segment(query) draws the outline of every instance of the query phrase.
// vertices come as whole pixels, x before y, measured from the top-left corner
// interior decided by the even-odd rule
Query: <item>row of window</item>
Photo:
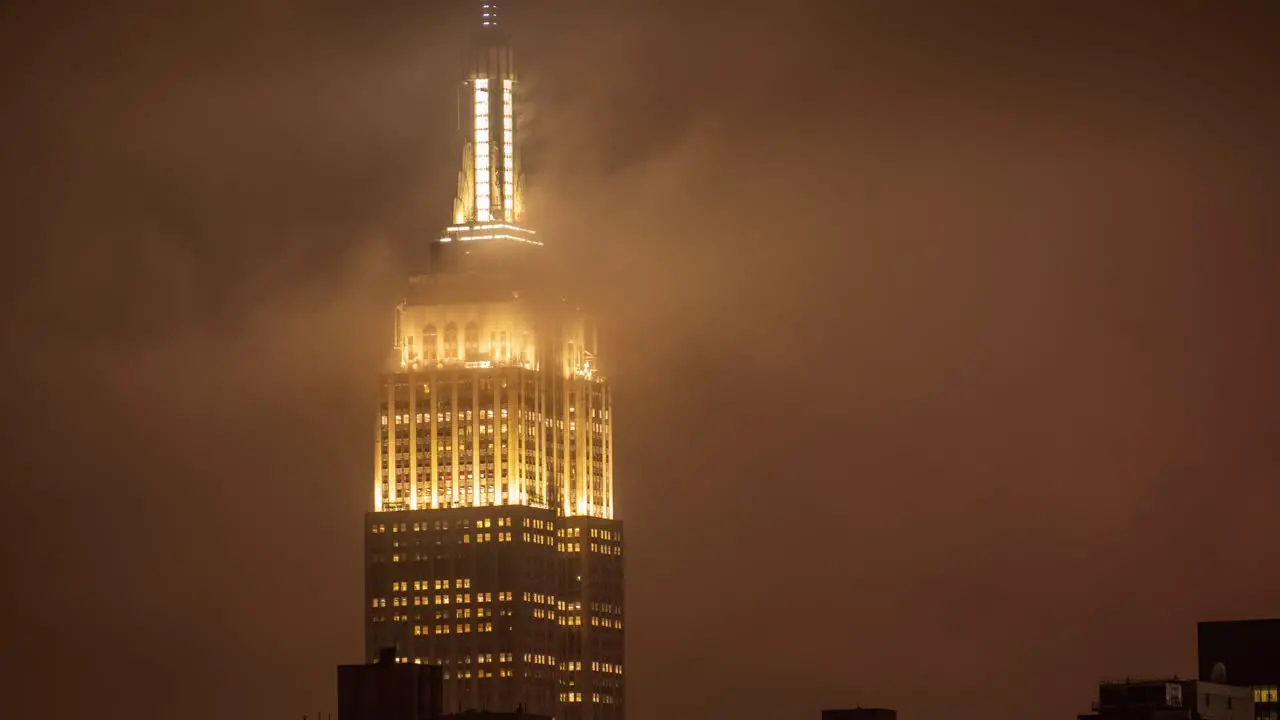
[[[622,621],[617,619],[607,618],[592,616],[590,625],[595,627],[622,630]],[[582,626],[582,616],[561,616],[558,620],[558,624],[564,626]]]
[[[496,416],[493,408],[481,410],[469,409],[459,409],[456,413],[448,407],[447,401],[438,401],[435,418],[437,425],[453,423],[456,419],[459,424],[459,429],[472,426],[474,420],[510,419],[511,415],[510,408],[505,406],[498,408]],[[403,410],[393,413],[388,413],[385,405],[380,416],[382,425],[429,425],[432,419],[430,411],[424,412],[408,412]],[[565,420],[555,418],[533,410],[525,410],[515,414],[530,423],[541,423],[548,428],[554,426],[561,429],[565,428]],[[591,427],[599,432],[604,432],[605,424],[594,420],[609,420],[609,411],[593,407],[591,413],[592,422],[588,423]],[[576,428],[576,407],[571,406],[568,410],[571,417],[569,421],[571,428]]]
[[[467,409],[460,409],[456,412],[458,424],[466,423],[468,428],[474,420],[510,419],[511,415],[510,408],[504,405],[496,409],[488,408],[483,410]],[[407,412],[402,410],[394,414],[394,425],[407,425],[412,424],[423,425],[431,423],[431,412]],[[448,405],[448,401],[437,401],[436,424],[451,424],[455,419],[453,409],[443,408],[439,405]],[[517,417],[534,423],[543,422],[549,427],[553,417],[544,417],[542,413],[532,410],[524,410],[516,413]],[[591,416],[593,420],[599,419],[608,420],[608,411],[592,407]],[[569,407],[569,414],[573,416],[570,421],[571,426],[576,426],[576,407]],[[389,425],[388,414],[383,408],[382,425]],[[592,426],[603,432],[604,423],[591,422]],[[557,425],[563,429],[564,423],[562,418]]]
[[[498,533],[475,533],[475,543],[481,544],[491,542],[513,542],[514,535],[508,531]],[[589,548],[593,553],[618,556],[622,555],[620,547],[591,543]],[[556,547],[557,551],[570,554],[581,553],[581,543],[558,543]],[[521,535],[523,541],[550,545],[550,541],[544,541],[542,536],[526,534]],[[409,552],[394,552],[392,556],[392,562],[408,561]],[[472,544],[472,536],[469,532],[462,536],[462,544]],[[421,560],[421,555],[417,554],[414,559]]]
[[[392,607],[422,607],[431,605],[431,596],[414,596],[411,603],[409,597],[397,597],[392,599]],[[474,614],[480,618],[493,616],[492,608],[477,607]],[[459,618],[470,618],[472,614],[472,608],[458,608],[455,616]],[[435,600],[436,605],[442,605],[449,604],[449,595],[436,595]],[[379,599],[374,607],[386,607],[384,599]],[[509,611],[503,610],[500,614],[504,616],[509,615]],[[438,612],[436,617],[442,617]]]
[[[459,671],[453,675],[453,679],[472,679],[473,677],[479,679],[487,679],[495,677],[492,671],[482,669],[475,671],[474,677],[471,671]],[[514,677],[514,671],[509,668],[500,668],[498,672],[498,677],[505,678]],[[451,673],[447,671],[443,673],[444,679],[451,679]]]
[[[428,625],[414,625],[414,636],[423,636],[432,634],[432,627],[434,627],[434,634],[451,634],[451,628],[456,628],[456,634],[468,634],[472,632],[472,623],[457,623],[456,626],[451,624],[445,624],[432,626]],[[475,632],[482,633],[493,632],[493,625],[491,622],[475,623]]]
[[[412,523],[412,532],[450,530],[449,520],[437,520],[433,522],[429,521],[417,522]],[[509,517],[483,518],[475,521],[474,527],[483,529],[494,526],[495,521],[497,527],[514,527],[514,518]],[[383,524],[373,525],[370,529],[372,534],[380,534],[404,532],[410,532],[410,523],[402,522],[389,525]],[[521,518],[523,527],[550,530],[555,528],[552,522],[539,519]],[[471,520],[465,518],[454,522],[454,528],[470,528],[474,525]]]
[[[439,334],[435,325],[427,325],[421,332],[421,344],[423,357],[430,360],[436,358],[441,349],[439,345]],[[463,341],[464,349],[468,357],[478,355],[480,346],[480,327],[474,320],[465,325]],[[445,325],[443,336],[443,356],[447,359],[456,359],[458,355],[458,328],[456,323],[452,322]],[[501,346],[503,355],[509,354],[510,340],[507,330],[491,332],[490,345],[496,348]],[[406,348],[410,357],[416,357],[414,334],[408,334],[405,338]],[[521,353],[527,352],[529,343],[529,334],[525,331],[521,336]],[[481,166],[488,160],[487,156],[481,157],[477,151],[477,167],[482,170],[487,168]],[[478,194],[487,196],[487,192],[481,193],[477,187]]]
[[[495,435],[495,428],[499,429],[498,434],[509,435],[509,424],[505,422],[500,424],[459,424],[455,429],[450,425],[450,421],[445,419],[447,412],[440,412],[435,434],[439,442],[454,435],[471,437],[476,434],[490,436]],[[417,423],[421,426],[418,435],[420,440],[429,441],[432,435],[425,426],[430,423],[429,416],[424,420],[423,414],[419,413]],[[597,436],[602,437],[606,435],[607,429],[603,423],[587,423],[585,429]],[[537,420],[530,423],[522,426],[524,433],[532,438],[537,436]],[[542,422],[544,427],[565,430],[564,420],[555,421],[548,419]],[[403,416],[395,415],[395,425],[409,424],[411,417],[407,414]],[[381,415],[381,424],[385,427],[381,436],[385,443],[389,436],[385,428],[388,424],[388,416]],[[409,439],[409,434],[398,431],[395,436],[398,444]],[[572,434],[577,432],[577,421],[569,421],[568,429]],[[496,442],[491,438],[490,443]]]
[[[583,703],[583,693],[579,692],[569,692],[567,693],[560,693],[560,701],[568,703]],[[592,693],[592,702],[599,704],[614,704],[616,701],[614,697],[608,694]]]
[[[472,600],[472,593],[459,593],[452,595],[446,593],[434,595],[436,604],[449,604],[451,596],[456,604],[470,604]],[[495,592],[478,592],[474,594],[475,603],[494,602]],[[498,602],[512,602],[515,594],[509,591],[501,591],[495,594]],[[386,607],[386,597],[372,598],[372,608]],[[427,599],[432,596],[414,596],[413,605],[428,605]],[[395,597],[392,606],[407,606],[410,598]],[[403,589],[407,582],[393,583],[393,590],[397,588]],[[469,588],[469,579],[466,584]]]
[[[488,663],[494,662],[494,653],[477,653],[474,657],[469,653],[465,653],[455,658],[447,658],[431,659],[415,658],[411,661],[415,664],[430,664],[444,666],[456,664],[464,665]],[[556,665],[556,658],[550,655],[533,653],[524,653],[523,660],[526,664],[542,665]],[[514,662],[514,653],[498,653],[498,663]],[[397,657],[396,662],[406,664],[410,662],[408,657]]]
[[[537,619],[556,620],[558,625],[565,627],[582,627],[582,616],[557,616],[554,611],[544,611],[539,608],[535,608],[532,615]],[[620,619],[593,616],[590,623],[592,627],[621,630],[624,626]],[[477,623],[477,632],[492,632],[492,622]],[[430,626],[415,624],[414,635],[427,635]],[[411,620],[407,614],[394,614],[391,622],[406,623]],[[471,623],[457,623],[457,633],[471,632]],[[481,618],[494,616],[492,610],[484,609],[476,609],[477,617]],[[450,623],[436,626],[436,634],[449,634]],[[463,609],[456,612],[459,618],[470,618],[470,609]],[[376,615],[372,618],[373,622],[384,622],[382,617]],[[510,615],[510,612],[502,611],[500,615]]]

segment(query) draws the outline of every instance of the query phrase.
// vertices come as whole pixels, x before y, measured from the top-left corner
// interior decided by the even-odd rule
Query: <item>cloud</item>
[[[1194,620],[1266,613],[1280,588],[1251,569],[1271,552],[1265,511],[1275,500],[1274,226],[1267,188],[1277,108],[1255,79],[1275,62],[1248,22],[1211,9],[1171,10],[1161,17],[1075,8],[1050,28],[1040,13],[858,7],[836,2],[774,7],[566,1],[513,8],[535,110],[529,133],[532,215],[562,273],[606,321],[605,365],[618,390],[618,507],[628,526],[630,715],[638,718],[748,709],[801,719],[830,704],[885,704],[920,717],[1003,697],[996,713],[1082,710],[1098,675],[1190,671]],[[332,708],[332,665],[361,657],[361,511],[367,506],[370,405],[404,274],[447,218],[456,170],[452,93],[467,6],[393,2],[368,6],[225,3],[119,12],[11,10],[5,154],[14,164],[2,203],[13,225],[0,295],[11,348],[3,479],[15,630],[7,648],[23,661],[8,715],[136,714],[144,688],[148,712],[262,717]],[[49,662],[97,662],[77,693],[55,692]]]

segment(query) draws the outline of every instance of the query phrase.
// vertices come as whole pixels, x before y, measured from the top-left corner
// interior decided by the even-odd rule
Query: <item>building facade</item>
[[[366,517],[366,653],[373,659],[383,647],[393,647],[398,662],[442,666],[444,712],[517,712],[573,720],[621,720],[624,715],[624,601],[622,524],[614,518],[612,389],[603,373],[594,320],[545,274],[542,241],[525,223],[516,66],[495,3],[486,3],[461,90],[462,162],[452,222],[431,246],[428,271],[410,276],[405,301],[396,308],[392,360],[381,381],[373,427],[372,510]]]
[[[1079,720],[1251,720],[1255,715],[1251,689],[1214,682],[1176,678],[1133,679],[1100,683],[1092,713],[1079,715]]]
[[[1234,685],[1252,688],[1255,707],[1255,715],[1258,720],[1276,720],[1280,707],[1280,619],[1249,619],[1243,620],[1200,622],[1197,628],[1197,647],[1199,674],[1202,680],[1218,679]]]

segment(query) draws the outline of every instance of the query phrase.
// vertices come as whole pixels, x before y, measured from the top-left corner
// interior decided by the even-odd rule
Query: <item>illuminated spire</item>
[[[532,239],[533,232],[524,227],[524,193],[520,151],[516,140],[519,119],[514,110],[518,84],[512,48],[502,33],[494,32],[498,25],[498,7],[496,2],[482,2],[481,7],[481,29],[471,50],[461,98],[460,127],[464,140],[453,221],[444,240],[512,239],[539,244]]]

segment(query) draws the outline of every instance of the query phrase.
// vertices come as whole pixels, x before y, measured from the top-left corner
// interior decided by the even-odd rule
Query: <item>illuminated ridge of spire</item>
[[[462,165],[458,178],[452,222],[441,241],[509,240],[539,245],[533,230],[525,227],[524,182],[518,133],[519,118],[515,111],[518,82],[513,49],[505,35],[498,31],[498,7],[496,2],[482,2],[481,7],[481,31],[470,53],[461,97]]]

